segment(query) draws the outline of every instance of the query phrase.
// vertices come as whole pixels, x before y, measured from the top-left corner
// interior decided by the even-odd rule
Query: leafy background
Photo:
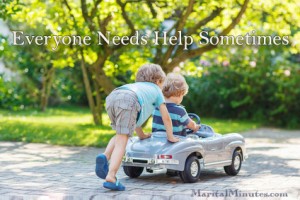
[[[201,116],[230,119],[254,120],[266,125],[293,128],[299,128],[300,98],[299,40],[300,14],[294,10],[300,6],[298,1],[290,0],[284,2],[277,0],[257,1],[206,0],[200,1],[187,0],[179,1],[168,1],[90,0],[71,1],[65,0],[58,1],[50,0],[45,1],[29,0],[20,1],[10,0],[0,2],[2,25],[12,30],[21,30],[30,35],[91,35],[95,41],[97,37],[96,31],[111,31],[112,35],[133,35],[137,30],[144,34],[155,30],[168,31],[169,36],[174,35],[179,30],[188,35],[192,35],[195,41],[201,40],[199,32],[206,29],[211,36],[232,35],[243,35],[255,29],[257,35],[288,35],[290,44],[286,46],[233,46],[201,46],[197,44],[190,45],[188,50],[184,50],[179,46],[148,45],[144,46],[129,45],[125,46],[92,45],[88,46],[61,46],[55,52],[51,48],[52,44],[39,46],[35,45],[11,46],[11,36],[0,32],[0,56],[7,70],[0,75],[0,108],[9,111],[40,109],[45,112],[48,107],[67,105],[89,107],[93,118],[93,123],[98,125],[105,124],[103,118],[105,98],[110,91],[120,85],[134,81],[135,72],[143,63],[152,62],[160,64],[166,72],[176,71],[185,75],[190,87],[189,92],[183,103],[189,112],[195,112]]]

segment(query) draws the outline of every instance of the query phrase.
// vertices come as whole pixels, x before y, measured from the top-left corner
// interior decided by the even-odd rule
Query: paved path
[[[183,184],[179,177],[166,177],[164,170],[153,174],[145,173],[138,179],[130,179],[120,170],[118,176],[128,189],[124,192],[113,192],[102,188],[103,180],[98,179],[94,174],[94,162],[96,155],[105,149],[53,146],[42,144],[35,144],[0,142],[0,199],[65,199],[69,200],[82,199],[128,199],[132,200],[149,199],[224,199],[225,192],[231,195],[225,199],[257,199],[258,195],[262,199],[300,199],[300,131],[289,131],[263,128],[245,133],[249,158],[243,165],[239,175],[234,177],[227,176],[222,169],[203,172],[199,181],[193,184]],[[263,197],[268,195],[279,196],[267,198]],[[248,197],[241,198],[242,195],[248,195]]]

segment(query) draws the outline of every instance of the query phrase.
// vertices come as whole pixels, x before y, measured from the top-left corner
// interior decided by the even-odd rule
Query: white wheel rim
[[[240,166],[240,162],[241,162],[240,158],[237,154],[237,156],[235,156],[234,162],[234,166],[235,170],[238,170]]]
[[[196,177],[198,173],[199,169],[198,163],[195,161],[194,160],[191,164],[190,171],[191,171],[191,175],[194,177]]]

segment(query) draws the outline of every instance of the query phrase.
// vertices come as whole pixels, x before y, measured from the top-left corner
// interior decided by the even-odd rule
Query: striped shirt
[[[176,135],[184,135],[183,132],[183,130],[190,120],[186,111],[183,107],[174,103],[166,103],[166,106],[172,120],[173,130],[173,134]],[[166,131],[160,112],[158,107],[157,106],[153,113],[153,119],[152,128],[152,132],[162,131]]]

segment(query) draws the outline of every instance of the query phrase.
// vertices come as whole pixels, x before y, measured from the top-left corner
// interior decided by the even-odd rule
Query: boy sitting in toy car
[[[184,129],[188,128],[194,131],[194,133],[198,131],[201,125],[196,124],[188,115],[184,107],[179,104],[182,102],[184,96],[188,93],[188,86],[183,76],[179,74],[173,73],[169,73],[164,83],[162,91],[166,102],[166,106],[172,120],[173,128],[173,134],[175,135],[186,136]],[[153,113],[152,132],[162,131],[166,131],[161,115],[157,107]]]

